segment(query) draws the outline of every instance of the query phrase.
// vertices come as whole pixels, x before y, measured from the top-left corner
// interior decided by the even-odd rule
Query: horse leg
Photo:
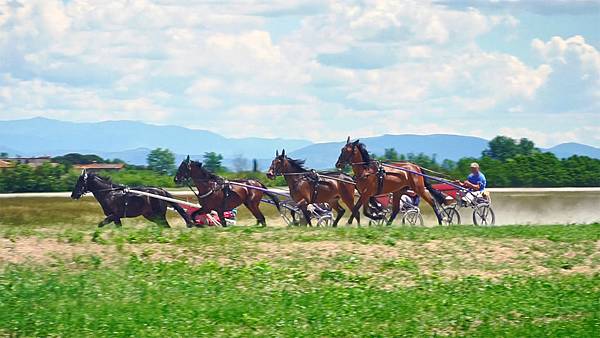
[[[225,218],[224,211],[223,209],[217,209],[217,214],[222,227],[226,227],[228,226]]]
[[[359,222],[360,214],[360,213],[355,212],[354,197],[354,187],[352,187],[351,191],[347,191],[350,189],[346,189],[343,186],[340,190],[341,199],[351,212],[351,214],[348,220],[347,224],[352,224],[353,219],[356,218],[357,222]]]
[[[264,227],[266,227],[266,221],[265,217],[260,210],[257,204],[244,203],[244,204],[250,211],[257,220],[257,224],[261,224]]]
[[[345,209],[340,205],[339,200],[334,200],[334,201],[330,203],[333,209],[335,209],[337,214],[332,226],[336,228],[339,221],[343,216],[345,212]]]
[[[108,215],[105,219],[100,222],[99,221],[98,227],[100,227],[100,228],[114,221],[113,216],[114,215]]]
[[[361,194],[358,200],[352,209],[352,214],[355,215],[357,221],[357,225],[360,226],[360,211],[359,213],[360,208],[363,204],[365,199],[368,200],[368,198],[366,198],[366,194]]]
[[[399,212],[400,208],[400,204],[401,194],[400,192],[394,192],[392,195],[392,212],[389,219],[388,218],[387,225],[391,225],[397,216]]]
[[[171,228],[171,227],[166,217],[166,214],[161,215],[156,217],[157,222],[155,222],[159,225],[161,225],[166,228]]]
[[[166,219],[166,217],[160,215],[148,214],[143,214],[142,216],[149,221],[159,226],[170,227]]]
[[[113,221],[114,221],[116,227],[122,227],[122,225],[121,218],[119,217],[113,217]]]
[[[311,216],[310,212],[309,212],[307,207],[308,205],[306,201],[304,200],[303,200],[297,204],[299,208],[302,212],[308,226],[312,227]]]
[[[417,192],[432,208],[437,218],[439,226],[443,224],[442,223],[443,218],[440,211],[439,210],[435,201],[431,194],[423,189],[421,193]]]

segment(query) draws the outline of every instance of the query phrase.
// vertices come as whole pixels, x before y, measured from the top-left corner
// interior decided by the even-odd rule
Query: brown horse
[[[442,221],[442,217],[438,208],[430,191],[430,187],[425,181],[423,176],[398,169],[383,167],[376,161],[372,160],[365,146],[357,140],[351,143],[349,137],[346,144],[342,149],[336,164],[336,168],[342,168],[347,165],[351,165],[355,178],[357,189],[360,195],[359,201],[355,205],[356,212],[362,204],[364,215],[370,218],[374,218],[369,211],[368,204],[371,197],[382,194],[392,193],[393,197],[393,207],[391,216],[387,223],[389,225],[393,222],[399,211],[400,197],[406,190],[410,189],[414,191],[432,207],[440,225]],[[420,166],[410,163],[403,163],[396,166],[418,173],[422,172]],[[357,220],[359,214],[352,212],[357,215]]]
[[[167,206],[170,205],[178,212],[185,221],[188,227],[193,226],[193,223],[183,208],[176,203],[166,201],[150,197],[137,195],[128,191],[126,186],[114,184],[108,179],[97,175],[93,173],[88,173],[84,170],[80,176],[71,194],[71,199],[78,199],[86,193],[91,192],[99,203],[106,217],[97,225],[101,227],[112,222],[118,227],[122,226],[121,219],[142,216],[158,225],[170,227],[166,217]],[[151,187],[133,187],[133,189],[169,198],[173,198],[173,196],[163,189]]]
[[[279,175],[283,175],[288,185],[292,199],[297,203],[303,214],[309,226],[311,225],[310,214],[307,209],[309,204],[320,203],[328,203],[332,208],[336,210],[337,216],[333,224],[334,228],[346,211],[339,203],[340,197],[350,210],[354,210],[354,186],[352,178],[345,174],[338,172],[319,174],[304,168],[304,161],[295,159],[288,158],[283,150],[281,156],[276,151],[276,156],[271,165],[267,173],[268,178],[273,179]]]
[[[233,180],[230,182],[204,168],[200,162],[190,160],[189,155],[180,165],[174,179],[176,183],[181,183],[191,178],[199,192],[197,196],[202,207],[191,216],[193,220],[197,214],[206,214],[214,210],[218,213],[220,220],[225,220],[224,212],[232,209],[244,204],[250,211],[261,225],[266,226],[266,220],[259,207],[263,195],[267,195],[274,203],[278,210],[280,209],[279,200],[276,195],[269,192],[233,184],[238,183],[266,190],[266,186],[257,180],[252,179],[244,180]],[[225,221],[222,226],[226,226]]]

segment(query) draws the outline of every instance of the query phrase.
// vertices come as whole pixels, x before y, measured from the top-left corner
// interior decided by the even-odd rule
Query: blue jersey
[[[468,175],[467,180],[471,183],[477,185],[479,185],[479,191],[483,191],[485,188],[487,184],[486,178],[482,172],[479,172],[479,174],[475,175],[472,173]]]

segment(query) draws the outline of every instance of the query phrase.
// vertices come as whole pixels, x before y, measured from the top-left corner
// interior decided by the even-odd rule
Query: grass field
[[[351,336],[502,336],[531,337],[550,336],[595,337],[600,331],[600,224],[574,225],[509,226],[486,228],[468,226],[419,228],[389,227],[321,229],[275,227],[259,228],[242,212],[240,226],[227,229],[186,229],[173,213],[173,229],[161,229],[139,220],[127,220],[123,228],[94,228],[100,217],[98,206],[88,199],[78,202],[50,199],[7,199],[0,201],[0,335],[15,336]],[[266,210],[271,224],[278,225],[274,210]]]

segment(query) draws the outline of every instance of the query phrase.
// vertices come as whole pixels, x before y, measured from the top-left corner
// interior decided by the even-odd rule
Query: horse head
[[[90,176],[87,171],[86,169],[83,169],[80,175],[72,192],[71,197],[73,199],[78,199],[82,196],[89,191],[88,185],[88,181]]]
[[[190,159],[189,154],[186,159],[183,160],[179,166],[174,178],[174,182],[178,184],[179,184],[191,178],[191,172],[192,162]]]
[[[279,154],[278,150],[276,150],[276,154],[274,159],[273,160],[269,169],[266,174],[267,178],[271,179],[275,179],[275,177],[282,174],[285,169],[286,165],[287,157],[285,154],[285,150],[283,148],[281,155]]]
[[[354,154],[358,149],[360,143],[360,139],[353,142],[350,141],[350,137],[348,137],[346,144],[342,147],[340,155],[337,161],[335,166],[339,169],[343,169],[347,165],[351,165]]]

